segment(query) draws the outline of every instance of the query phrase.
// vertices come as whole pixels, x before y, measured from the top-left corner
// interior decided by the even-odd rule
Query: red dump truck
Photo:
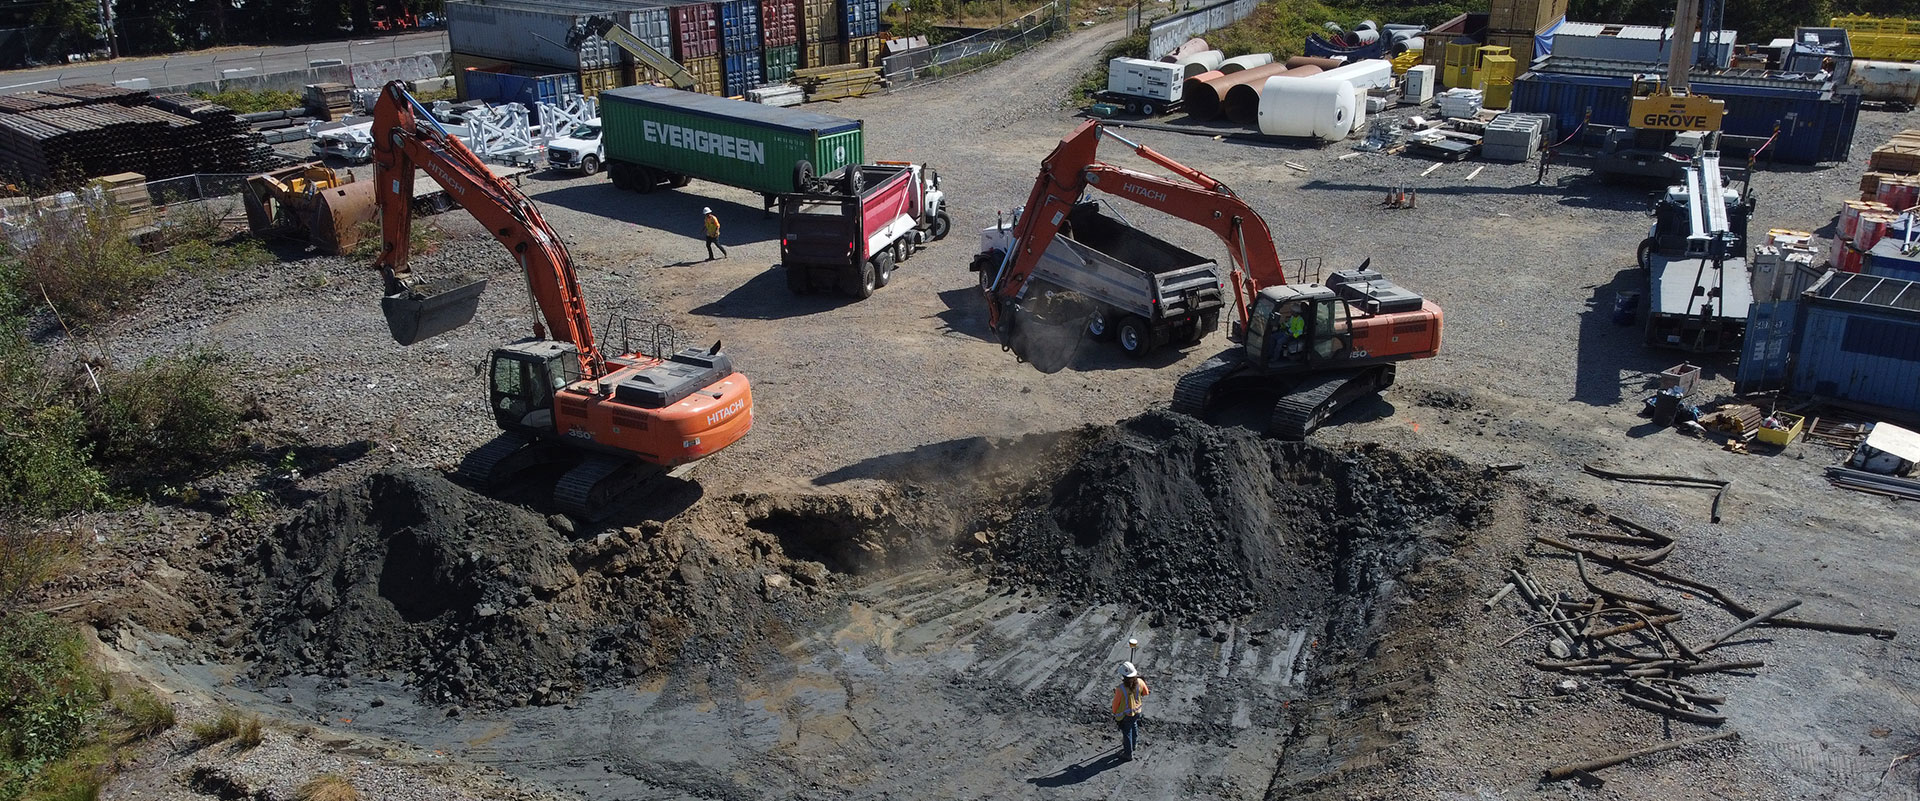
[[[883,162],[852,166],[819,179],[804,192],[782,194],[779,198],[782,266],[791,292],[804,295],[818,287],[834,287],[849,297],[864,299],[889,282],[893,267],[926,242],[943,239],[951,228],[937,174],[927,166],[901,162]]]

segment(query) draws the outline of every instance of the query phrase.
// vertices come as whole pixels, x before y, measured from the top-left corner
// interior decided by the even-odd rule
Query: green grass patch
[[[214,93],[200,91],[192,92],[194,96],[225,106],[241,114],[301,108],[304,104],[304,97],[299,93],[286,90],[260,90],[229,89]]]
[[[204,746],[232,740],[240,749],[248,749],[259,746],[264,740],[263,726],[258,715],[244,715],[234,709],[223,710],[214,720],[192,725],[190,729],[196,742]]]

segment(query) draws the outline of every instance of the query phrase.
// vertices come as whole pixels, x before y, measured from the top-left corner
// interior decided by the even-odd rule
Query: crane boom
[[[622,48],[642,63],[663,74],[676,89],[691,91],[695,89],[695,80],[686,67],[646,42],[609,16],[595,16],[587,20],[580,36],[569,35],[569,48],[577,51],[586,36],[598,36]]]
[[[418,285],[410,267],[411,207],[415,167],[421,167],[510,251],[523,270],[534,301],[554,339],[575,345],[584,375],[595,378],[606,373],[605,360],[597,347],[573,261],[557,233],[546,223],[532,202],[510,183],[494,174],[478,156],[450,134],[405,90],[402,81],[385,85],[376,104],[373,123],[376,200],[380,212],[383,244],[375,266],[386,280],[388,296],[402,295]],[[536,324],[534,337],[547,337]]]

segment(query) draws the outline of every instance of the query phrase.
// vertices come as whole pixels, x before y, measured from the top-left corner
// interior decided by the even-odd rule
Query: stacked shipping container
[[[718,4],[720,14],[721,48],[723,56],[723,95],[738,96],[762,83],[762,51],[761,0],[729,0]]]

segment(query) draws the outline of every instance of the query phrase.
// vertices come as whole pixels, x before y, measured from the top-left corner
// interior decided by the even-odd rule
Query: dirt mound
[[[1486,511],[1489,478],[1448,457],[1400,454],[1371,446],[1337,451],[1312,444],[1271,441],[1242,430],[1215,428],[1181,415],[1157,411],[1094,434],[1080,458],[1047,490],[988,533],[997,571],[1002,577],[1072,596],[1140,605],[1183,623],[1205,622],[1230,617],[1277,623],[1294,617],[1292,610],[1324,609],[1331,594],[1363,595],[1414,562],[1426,547],[1475,524]]]
[[[470,492],[431,472],[389,469],[318,499],[278,529],[239,570],[237,586],[252,587],[259,679],[300,672],[334,676],[400,674],[432,702],[490,706],[558,702],[586,689],[630,678],[671,659],[706,651],[750,660],[769,621],[803,608],[839,574],[883,564],[902,538],[878,500],[839,496],[739,497],[707,503],[676,519],[578,537],[557,530],[538,514]]]

